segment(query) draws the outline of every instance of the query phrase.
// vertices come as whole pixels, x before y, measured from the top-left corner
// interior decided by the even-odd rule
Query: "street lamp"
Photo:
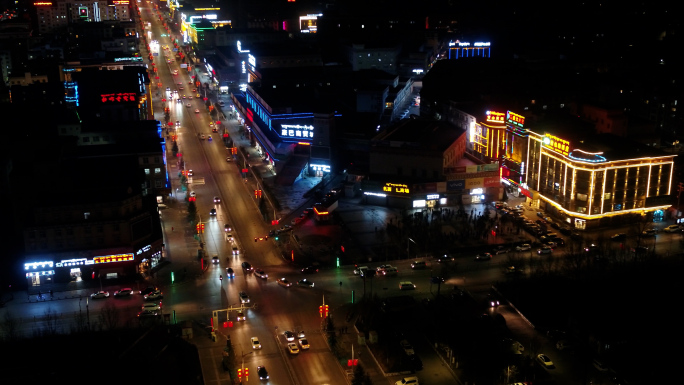
[[[410,258],[409,247],[410,246],[409,241],[417,245],[417,244],[414,240],[409,237],[407,237],[407,259]]]

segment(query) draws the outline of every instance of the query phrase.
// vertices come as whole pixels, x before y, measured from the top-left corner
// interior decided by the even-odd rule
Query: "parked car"
[[[484,253],[476,255],[475,259],[476,261],[480,261],[491,260],[492,258],[492,254],[488,253]]]
[[[662,230],[669,233],[672,233],[680,231],[680,226],[676,224],[672,224],[674,225],[667,226],[667,227]]]
[[[108,298],[109,296],[109,292],[105,291],[98,291],[98,292],[91,294],[91,298],[94,299],[101,299]]]
[[[292,342],[290,342],[287,344],[288,352],[291,354],[299,354],[299,349],[296,343]]]
[[[416,260],[411,263],[411,268],[414,269],[422,269],[426,268],[426,261]]]
[[[526,243],[527,244],[521,244],[523,245],[516,246],[516,251],[527,251],[531,250],[531,245]]]
[[[114,297],[122,297],[129,296],[132,294],[133,290],[130,288],[122,288],[114,293]]]
[[[544,354],[541,354],[537,355],[537,360],[543,367],[548,368],[550,369],[555,367],[552,361],[549,357]]]
[[[546,245],[541,248],[537,250],[537,253],[541,255],[542,254],[549,254],[553,252],[553,248],[547,245]]]

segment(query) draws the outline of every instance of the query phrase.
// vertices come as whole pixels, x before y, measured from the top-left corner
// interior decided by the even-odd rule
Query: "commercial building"
[[[32,3],[37,16],[38,32],[42,34],[54,32],[65,29],[68,25],[79,22],[97,22],[109,20],[123,20],[127,21],[131,19],[131,5],[128,3],[135,0],[111,0],[104,2],[93,0],[80,1],[70,0],[56,0],[52,1],[36,1]]]

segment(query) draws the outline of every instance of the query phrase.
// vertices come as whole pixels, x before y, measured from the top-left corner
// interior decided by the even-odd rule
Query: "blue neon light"
[[[607,160],[606,158],[600,155],[596,154],[585,154],[590,157],[584,157],[574,156],[571,152],[568,156],[569,158],[574,160],[588,162],[593,163],[597,163],[606,162]]]

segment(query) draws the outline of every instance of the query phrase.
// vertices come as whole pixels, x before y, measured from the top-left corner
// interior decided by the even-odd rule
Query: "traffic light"
[[[204,233],[205,225],[206,224],[202,223],[200,224],[201,232],[202,233]]]
[[[196,228],[197,234],[199,234],[201,230],[201,227],[199,223],[197,225],[196,223]]]
[[[249,369],[247,368],[244,369],[244,373],[246,380],[247,381],[248,381],[249,371]]]
[[[319,305],[319,312],[321,319],[323,316],[323,305]]]
[[[324,305],[324,310],[323,308],[324,313],[324,317],[328,317],[329,312],[329,308],[328,305]]]
[[[350,367],[358,365],[358,359],[348,359],[348,367]]]
[[[262,196],[262,190],[260,189],[256,189],[254,190],[255,198],[261,198]]]
[[[238,378],[241,378],[242,376],[242,369],[238,368],[237,371]]]

